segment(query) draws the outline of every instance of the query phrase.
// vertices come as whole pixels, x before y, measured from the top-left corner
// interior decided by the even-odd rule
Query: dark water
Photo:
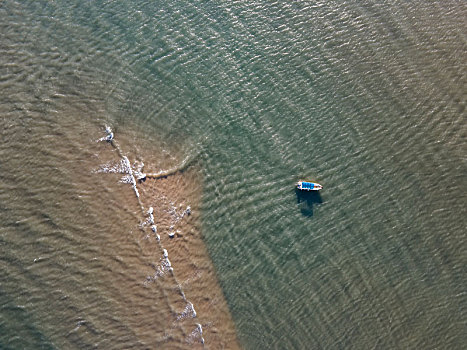
[[[187,158],[195,158],[203,179],[202,232],[236,327],[238,339],[245,349],[375,348],[460,349],[467,340],[466,311],[467,148],[466,3],[462,1],[383,1],[261,2],[99,1],[76,4],[60,1],[3,1],[0,5],[0,116],[1,120],[0,177],[0,348],[147,348],[152,335],[163,329],[172,304],[151,300],[151,291],[137,289],[147,261],[130,248],[138,244],[132,234],[140,215],[131,192],[92,171],[110,159],[95,140],[102,136],[103,125],[108,124],[123,138],[126,149],[161,168],[172,168]],[[297,179],[311,179],[325,186],[320,195],[304,195],[293,190]]]

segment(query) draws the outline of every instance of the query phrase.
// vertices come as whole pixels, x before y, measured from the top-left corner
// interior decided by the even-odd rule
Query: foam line
[[[203,335],[203,330],[201,324],[197,323],[196,324],[196,328],[191,332],[187,338],[187,342],[191,344],[196,340],[197,340],[203,344],[204,346],[205,342]]]
[[[194,306],[190,301],[188,301],[181,285],[177,279],[170,261],[168,252],[163,246],[157,233],[157,227],[155,223],[153,206],[145,211],[140,199],[140,195],[137,186],[137,180],[139,181],[147,178],[156,179],[169,176],[186,170],[197,157],[186,157],[180,166],[164,172],[146,174],[142,171],[144,163],[140,163],[136,170],[133,169],[128,158],[122,151],[114,137],[112,130],[109,126],[105,126],[106,136],[97,141],[106,141],[112,145],[116,150],[121,160],[121,167],[117,167],[113,168],[107,167],[108,172],[118,172],[126,174],[122,181],[131,184],[137,198],[142,213],[147,215],[148,219],[141,226],[149,224],[152,231],[156,234],[156,238],[160,249],[163,255],[153,277],[148,277],[148,281],[154,281],[169,272],[176,283],[180,294],[183,300],[186,304],[184,311],[176,317],[176,321],[182,321],[187,317],[196,318],[197,316]],[[192,336],[199,339],[203,345],[205,340],[202,335],[202,326],[197,322],[197,328],[192,332]],[[191,215],[191,209],[189,205],[181,215],[176,215],[177,222],[186,215]]]

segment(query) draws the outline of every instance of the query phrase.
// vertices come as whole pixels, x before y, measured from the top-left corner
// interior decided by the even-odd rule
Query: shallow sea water
[[[3,1],[0,5],[0,140],[0,348],[202,348],[196,324],[204,326],[205,348],[233,348],[258,349],[462,348],[466,340],[466,241],[467,223],[466,24],[467,7],[463,1],[381,1],[259,2],[104,1],[73,4],[63,1]],[[123,153],[133,162],[144,161],[146,171],[183,170],[158,182],[139,184],[142,195],[139,202],[130,185],[119,182],[122,175],[97,172],[105,165],[118,163]],[[192,219],[180,222],[180,234],[170,241],[171,213],[160,214],[161,247],[148,228],[140,228],[152,199],[156,208],[172,202],[179,211],[191,204],[195,209]],[[167,248],[177,277],[147,282],[163,259],[161,246]],[[320,195],[307,195],[293,190],[298,179],[314,180],[325,186]],[[199,300],[197,318],[180,320],[187,304],[180,294],[180,285],[189,300]],[[112,127],[122,153],[100,139],[107,124]],[[210,289],[216,297],[202,299]]]

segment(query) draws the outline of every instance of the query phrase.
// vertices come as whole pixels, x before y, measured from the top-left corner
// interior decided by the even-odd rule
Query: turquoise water
[[[461,348],[466,340],[466,209],[467,189],[466,58],[465,21],[467,10],[465,2],[390,1],[253,2],[109,1],[85,2],[75,5],[62,1],[5,1],[0,5],[1,69],[2,170],[1,221],[5,223],[0,231],[2,267],[0,278],[0,348],[100,347],[90,341],[66,339],[58,319],[51,316],[47,307],[34,301],[33,295],[45,297],[63,287],[62,282],[46,283],[36,290],[18,288],[27,262],[19,257],[35,250],[34,241],[17,222],[28,214],[18,214],[17,203],[27,212],[51,201],[41,181],[28,184],[37,190],[31,203],[28,190],[15,192],[17,171],[36,173],[39,179],[55,179],[64,199],[72,177],[69,162],[92,156],[87,133],[79,123],[110,124],[118,133],[133,128],[167,157],[159,161],[167,167],[186,157],[196,157],[203,176],[202,232],[236,326],[238,339],[245,349],[384,348]],[[111,322],[95,322],[94,336],[119,334],[129,347],[139,347],[138,337],[125,322],[125,310]],[[35,228],[44,232],[62,232],[70,215],[65,205],[53,208],[53,227]],[[320,196],[299,194],[293,187],[298,179],[317,181],[325,187]],[[65,135],[71,130],[73,147],[62,148],[43,137],[59,131]],[[102,270],[84,262],[80,268],[98,279]],[[87,302],[78,298],[63,306],[85,311]],[[83,219],[75,225],[71,243],[90,221]],[[43,160],[60,172],[37,172]],[[18,302],[18,292],[32,296],[25,305]],[[45,269],[34,278],[46,279],[55,270]],[[51,237],[49,250],[64,243]],[[76,279],[76,286],[87,285],[85,277]],[[111,313],[112,304],[104,304],[100,310]],[[57,305],[56,315],[69,315]],[[86,208],[89,217],[100,215]],[[69,244],[78,252],[81,244]]]

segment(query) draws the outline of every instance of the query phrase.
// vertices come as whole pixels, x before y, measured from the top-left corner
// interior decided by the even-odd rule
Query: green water
[[[203,179],[202,231],[237,329],[237,336],[245,349],[328,349],[461,348],[466,341],[466,217],[467,182],[466,143],[466,4],[461,1],[428,2],[375,1],[269,2],[94,1],[77,4],[64,1],[5,1],[0,4],[0,119],[2,123],[0,241],[0,348],[90,348],[143,347],[127,318],[124,304],[112,318],[114,302],[92,301],[101,313],[109,313],[110,321],[97,318],[86,338],[74,338],[60,323],[75,312],[88,313],[88,299],[79,297],[47,308],[47,296],[69,288],[53,267],[26,276],[41,235],[47,235],[47,250],[53,252],[66,242],[70,253],[81,257],[80,231],[91,230],[99,220],[98,205],[84,203],[79,221],[67,208],[67,198],[82,195],[80,188],[70,188],[75,175],[84,177],[93,170],[78,166],[81,160],[93,157],[95,147],[87,125],[94,125],[96,136],[104,124],[110,124],[117,134],[133,128],[166,157],[159,161],[168,168],[184,157],[196,157]],[[73,285],[105,291],[97,281],[108,272],[83,258]],[[325,187],[320,196],[305,196],[293,190],[298,179],[317,181]],[[20,223],[32,212],[49,214],[53,226]],[[112,256],[118,249],[119,240],[108,240],[106,254]],[[85,243],[94,255],[101,244],[90,240]],[[98,343],[100,337],[125,341]],[[70,142],[67,147],[59,138],[65,134]],[[48,188],[60,189],[52,197]],[[32,280],[48,281],[38,285]]]

